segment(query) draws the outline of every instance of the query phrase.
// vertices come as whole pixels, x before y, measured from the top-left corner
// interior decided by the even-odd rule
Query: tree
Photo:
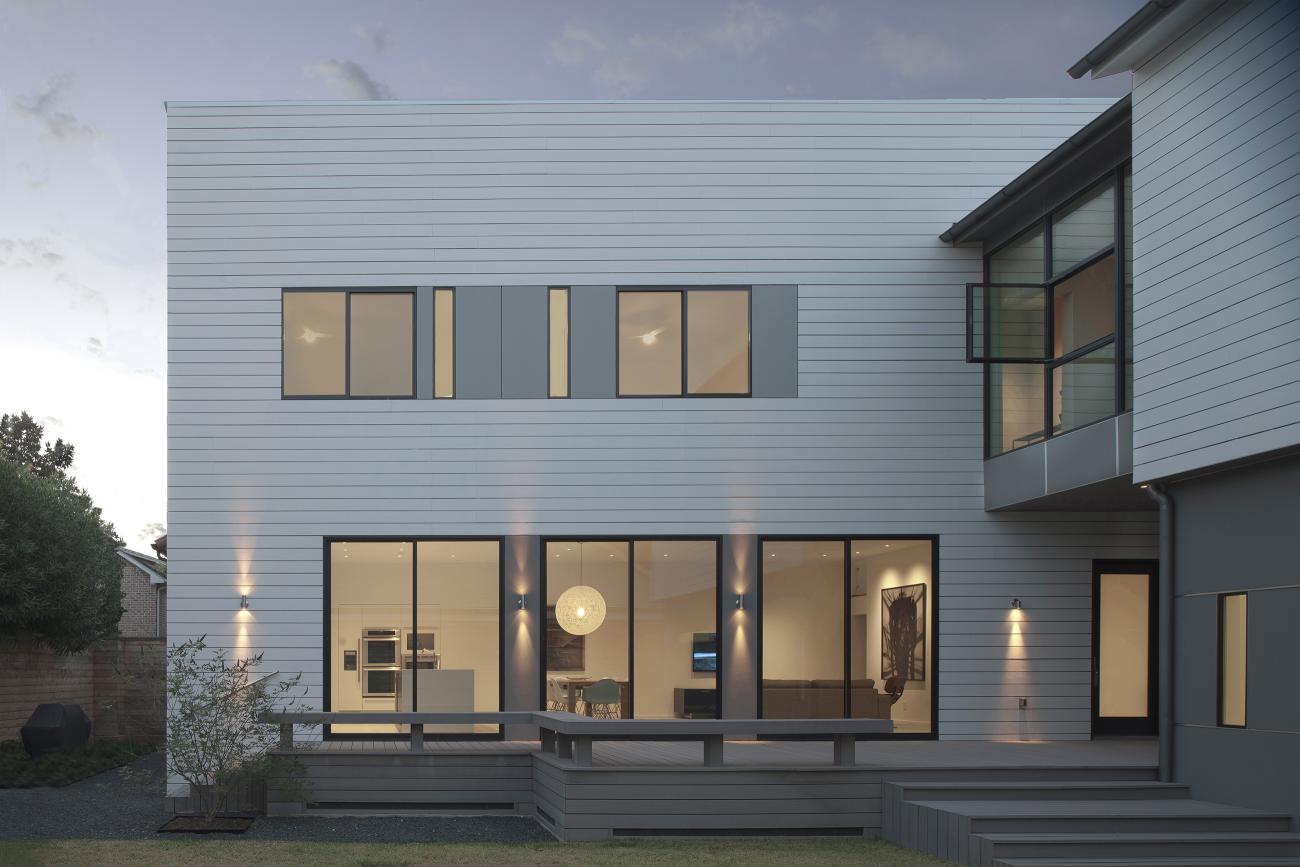
[[[167,677],[167,771],[189,783],[206,821],[211,823],[218,811],[229,807],[230,796],[246,781],[264,782],[273,775],[282,783],[295,780],[300,770],[290,758],[271,755],[278,738],[278,730],[263,719],[275,710],[309,710],[294,697],[302,675],[277,680],[274,673],[260,678],[255,671],[262,663],[262,654],[231,661],[224,649],[208,649],[204,636],[169,647]]]
[[[25,411],[17,415],[0,415],[0,456],[10,461],[30,468],[32,472],[41,477],[64,477],[73,460],[74,446],[57,438],[53,445],[44,440],[44,428]]]
[[[77,653],[114,634],[122,613],[121,564],[115,552],[121,544],[111,524],[104,521],[88,494],[61,474],[43,478],[29,466],[0,457],[0,636],[47,647],[61,653]]]

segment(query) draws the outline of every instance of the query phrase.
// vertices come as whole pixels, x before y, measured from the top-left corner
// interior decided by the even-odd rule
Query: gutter
[[[1091,143],[1110,128],[1119,119],[1127,116],[1131,109],[1131,94],[1122,97],[1057,147],[960,220],[953,224],[938,237],[941,241],[951,244],[964,242],[968,233],[992,217],[1001,209],[1009,204],[1021,194],[1053,173],[1067,157]]]
[[[1182,0],[1150,0],[1099,44],[1068,69],[1068,74],[1074,79],[1078,79],[1105,63],[1126,46],[1134,38],[1138,36],[1182,2]]]
[[[1148,493],[1159,505],[1159,538],[1158,619],[1158,728],[1159,780],[1165,782],[1173,781],[1173,651],[1174,545],[1174,501],[1165,486],[1152,483],[1145,487]]]

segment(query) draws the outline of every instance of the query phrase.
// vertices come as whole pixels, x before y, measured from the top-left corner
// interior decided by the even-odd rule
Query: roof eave
[[[1078,79],[1089,73],[1095,79],[1135,69],[1153,56],[1214,8],[1222,4],[1223,0],[1150,0],[1087,54],[1068,69],[1069,76]]]

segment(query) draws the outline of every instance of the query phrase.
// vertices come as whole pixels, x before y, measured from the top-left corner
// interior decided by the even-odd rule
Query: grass
[[[43,786],[63,786],[128,763],[157,749],[157,745],[125,742],[96,740],[70,751],[51,753],[34,760],[28,756],[20,741],[0,741],[0,788],[19,788]]]
[[[619,841],[594,843],[469,844],[301,843],[222,839],[159,841],[0,841],[0,863],[17,867],[83,867],[87,864],[128,864],[137,867],[189,864],[217,867],[257,867],[261,865],[310,864],[314,867],[404,867],[418,865],[454,865],[458,867],[558,867],[575,864],[584,867],[620,867],[654,865],[785,867],[794,864],[839,865],[858,867],[938,867],[950,864],[882,841],[851,839],[770,840]]]

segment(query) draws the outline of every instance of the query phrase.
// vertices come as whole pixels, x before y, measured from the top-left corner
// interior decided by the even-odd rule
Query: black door
[[[1092,665],[1092,732],[1094,736],[1121,735],[1155,735],[1157,731],[1157,564],[1153,561],[1095,561],[1093,572]]]

